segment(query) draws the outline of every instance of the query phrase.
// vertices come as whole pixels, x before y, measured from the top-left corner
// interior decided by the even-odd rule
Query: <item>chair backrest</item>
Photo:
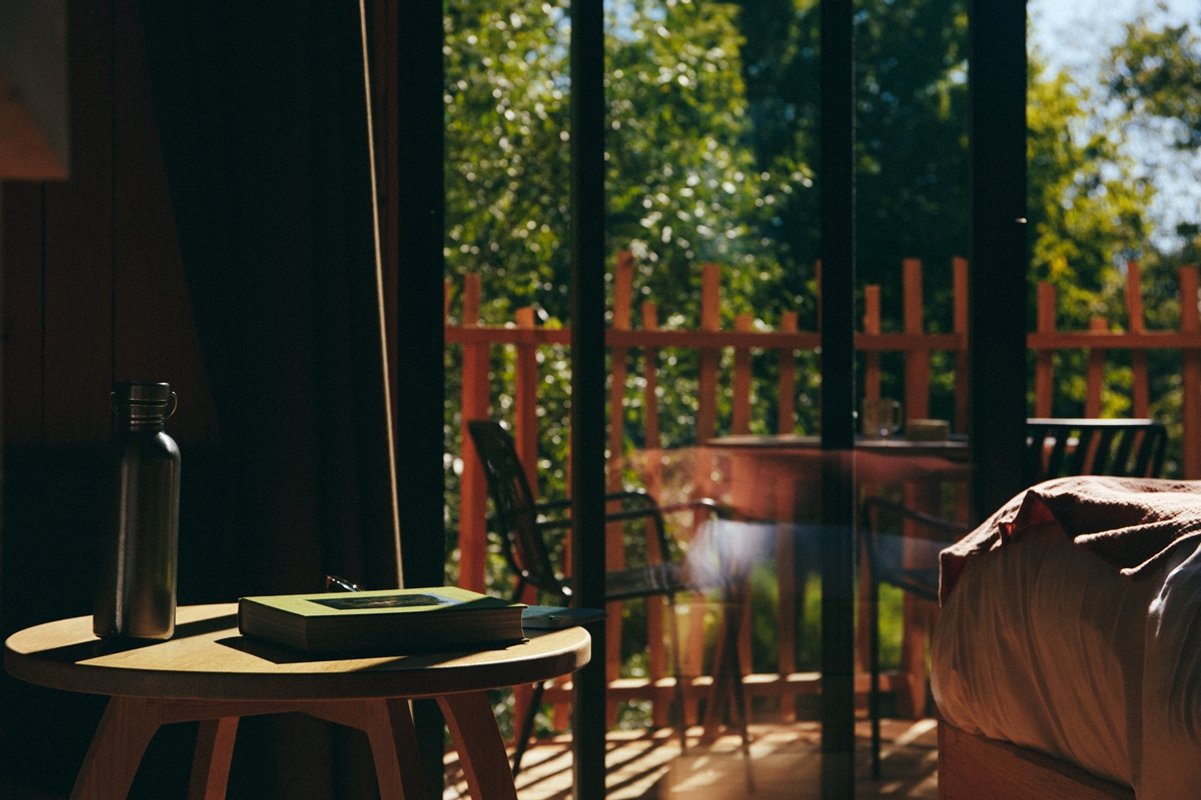
[[[505,557],[520,579],[517,594],[526,582],[546,591],[563,594],[563,583],[553,566],[549,548],[538,520],[537,504],[516,450],[512,436],[502,423],[492,420],[468,420],[467,429],[482,463],[493,508],[494,530],[501,539]]]
[[[1095,419],[1033,418],[1027,420],[1027,434],[1024,469],[1031,482],[1072,475],[1103,475],[1133,477],[1159,477],[1162,472],[1167,439],[1166,429],[1163,423],[1148,419]]]

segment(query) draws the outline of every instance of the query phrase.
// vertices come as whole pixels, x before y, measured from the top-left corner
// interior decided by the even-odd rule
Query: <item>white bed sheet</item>
[[[1184,541],[1163,565],[1137,582],[1122,576],[1096,556],[1072,544],[1053,522],[1026,532],[1020,539],[970,560],[943,606],[932,641],[932,683],[935,700],[945,721],[966,731],[1031,747],[1072,762],[1100,776],[1133,787],[1139,800],[1177,800],[1201,797],[1201,546]]]

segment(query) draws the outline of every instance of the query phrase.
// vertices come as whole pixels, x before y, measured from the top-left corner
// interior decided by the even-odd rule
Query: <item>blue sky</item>
[[[1120,39],[1122,23],[1140,17],[1157,19],[1164,18],[1173,22],[1189,21],[1195,25],[1201,22],[1201,0],[1166,0],[1162,4],[1154,0],[1028,0],[1027,10],[1032,22],[1031,37],[1045,55],[1055,64],[1072,67],[1094,64],[1099,55]]]

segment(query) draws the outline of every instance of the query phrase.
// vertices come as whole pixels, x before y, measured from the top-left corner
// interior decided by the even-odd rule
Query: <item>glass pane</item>
[[[1170,430],[1166,474],[1198,474],[1201,457],[1182,450],[1193,422],[1183,408],[1194,400],[1181,377],[1180,352],[1172,348],[1083,350],[1065,347],[1064,336],[1082,330],[1122,332],[1180,330],[1188,324],[1181,312],[1194,280],[1197,259],[1200,158],[1196,146],[1201,126],[1180,104],[1184,97],[1172,75],[1195,68],[1201,57],[1201,24],[1194,2],[1061,4],[1040,1],[1030,3],[1029,151],[1033,318],[1048,340],[1034,356],[1032,415],[1038,417],[1149,417],[1163,420]]]

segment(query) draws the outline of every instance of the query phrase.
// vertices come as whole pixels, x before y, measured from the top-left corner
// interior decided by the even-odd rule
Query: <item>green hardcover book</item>
[[[315,655],[381,655],[465,651],[497,647],[523,641],[522,612],[525,606],[452,586],[405,589],[243,597],[238,600],[238,627],[243,636],[264,640]]]

